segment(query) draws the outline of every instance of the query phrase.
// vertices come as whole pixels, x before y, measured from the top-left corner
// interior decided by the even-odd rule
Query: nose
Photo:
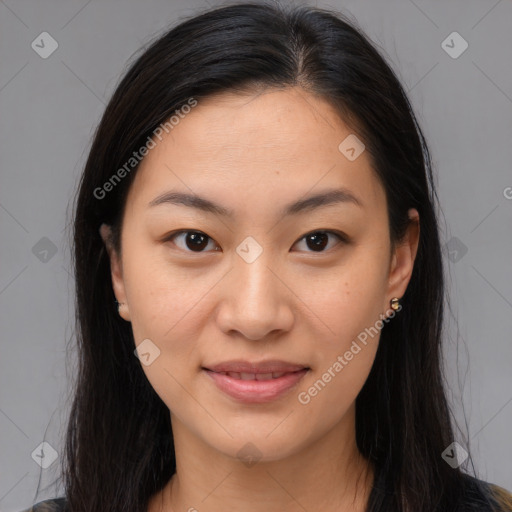
[[[294,319],[292,303],[293,295],[285,278],[270,262],[264,251],[255,261],[249,263],[242,258],[237,256],[234,260],[234,266],[223,281],[220,303],[217,313],[217,322],[221,330],[227,334],[233,331],[237,331],[246,338],[252,340],[267,339],[269,335],[290,330]]]

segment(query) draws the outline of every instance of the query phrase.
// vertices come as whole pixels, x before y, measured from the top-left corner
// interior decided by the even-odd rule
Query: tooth
[[[240,373],[236,372],[226,372],[228,376],[229,376],[236,379],[240,380]]]
[[[260,381],[264,380],[268,380],[272,379],[273,375],[272,373],[267,373],[263,374],[255,374],[256,376],[256,380]]]
[[[284,375],[286,373],[284,372],[273,372],[272,374],[272,378],[278,378]]]
[[[241,380],[255,380],[255,374],[253,373],[249,373],[241,372],[240,375]]]

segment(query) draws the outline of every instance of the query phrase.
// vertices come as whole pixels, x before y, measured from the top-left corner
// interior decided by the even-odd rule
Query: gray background
[[[62,489],[53,485],[58,475],[59,461],[44,470],[30,456],[44,439],[60,454],[69,402],[68,376],[73,372],[74,355],[66,360],[66,343],[73,340],[73,291],[69,239],[72,197],[95,129],[106,103],[133,52],[178,19],[217,3],[212,0],[163,1],[77,0],[0,0],[0,121],[1,161],[0,218],[1,235],[0,302],[1,330],[0,387],[0,511],[20,510],[38,500],[57,495]],[[445,346],[450,399],[458,421],[464,427],[463,409],[467,415],[469,436],[479,477],[512,490],[512,344],[512,169],[512,6],[510,1],[485,1],[339,0],[316,5],[352,14],[376,45],[380,46],[407,89],[432,150],[443,213],[440,219],[451,302],[447,315]],[[58,42],[58,49],[45,60],[30,46],[45,30]],[[455,59],[446,52],[441,43],[456,30],[470,46]],[[462,48],[459,40],[446,40],[452,52]]]

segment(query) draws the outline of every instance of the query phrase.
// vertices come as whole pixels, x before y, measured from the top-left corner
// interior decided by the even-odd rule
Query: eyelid
[[[337,237],[340,243],[347,244],[351,242],[351,238],[343,232],[335,229],[320,228],[309,231],[300,237],[293,243],[292,247],[310,235],[320,233],[331,234]],[[174,231],[168,234],[163,238],[163,242],[167,242],[172,241],[173,238],[184,233],[195,233],[203,235],[217,244],[216,240],[211,237],[206,233],[202,231],[190,228],[191,229],[183,229]],[[212,251],[201,251],[197,252],[186,250],[184,252],[192,254],[206,254]],[[316,254],[328,254],[333,248],[326,251],[320,251]],[[310,253],[315,254],[315,251],[304,251]]]
[[[322,228],[318,229],[315,229],[308,232],[301,236],[294,244],[302,240],[308,236],[308,235],[320,233],[328,234],[332,234],[336,236],[341,242],[348,243],[350,242],[350,237],[341,231],[333,229]]]
[[[190,228],[188,229],[183,229],[174,231],[164,236],[162,241],[165,243],[172,241],[172,239],[182,234],[187,233],[192,233],[199,234],[203,235],[209,239],[209,241],[212,241],[218,246],[217,242],[205,232],[200,230]],[[188,250],[181,249],[178,247],[181,251],[190,254],[198,254],[196,255],[206,254],[213,251],[202,251],[196,252]]]
[[[322,254],[326,255],[331,253],[335,249],[337,245],[342,244],[347,244],[350,242],[350,238],[344,233],[338,230],[322,228],[319,229],[315,229],[308,232],[301,236],[292,246],[292,247],[303,240],[310,235],[320,233],[325,234],[329,234],[333,235],[338,239],[338,243],[335,244],[335,246],[323,251],[315,252],[317,251],[302,251],[309,254]]]

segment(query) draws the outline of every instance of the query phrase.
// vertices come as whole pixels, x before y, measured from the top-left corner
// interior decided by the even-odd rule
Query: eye
[[[181,238],[183,245],[180,247],[180,244],[174,242],[177,246],[181,248],[188,252],[206,252],[202,250],[208,246],[207,240],[214,242],[209,236],[202,232],[189,230],[183,230],[185,231],[180,231],[173,234],[166,239],[166,241],[170,241],[174,239],[178,240]],[[217,245],[214,250],[219,250]]]
[[[193,252],[200,253],[205,251],[209,244],[208,241],[212,242],[215,251],[220,250],[219,246],[215,244],[214,240],[204,233],[200,231],[187,230],[183,230],[174,233],[167,237],[165,241],[172,241],[179,247],[187,252]],[[316,230],[305,235],[294,244],[295,245],[303,241],[305,242],[307,247],[313,252],[327,252],[324,250],[329,244],[329,236],[334,236],[336,239],[327,250],[341,242],[347,243],[349,241],[347,236],[340,232],[324,230]]]
[[[306,246],[313,250],[311,252],[328,252],[323,249],[329,244],[328,240],[330,235],[334,235],[338,240],[331,244],[331,248],[341,242],[348,242],[348,238],[343,233],[339,232],[330,231],[324,230],[317,230],[309,233],[302,237],[297,243],[305,241]]]

